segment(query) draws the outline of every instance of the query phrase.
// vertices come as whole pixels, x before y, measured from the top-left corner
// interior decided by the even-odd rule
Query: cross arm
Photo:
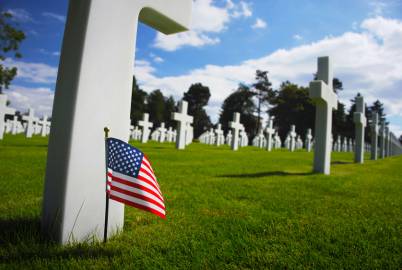
[[[328,106],[334,109],[337,109],[338,105],[337,98],[336,94],[328,87],[326,83],[320,80],[316,80],[311,82],[310,81],[309,92],[310,97],[314,102],[319,103],[324,103],[328,104]]]
[[[191,14],[192,6],[192,0],[156,0],[152,1],[146,1],[148,2],[141,11],[139,15],[139,20],[144,23],[152,27],[165,34],[171,34],[181,32],[188,30],[190,23]]]

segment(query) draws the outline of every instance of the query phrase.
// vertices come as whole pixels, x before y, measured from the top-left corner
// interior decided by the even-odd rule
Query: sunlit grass
[[[0,267],[5,269],[40,268],[112,268],[116,269],[133,268],[213,268],[217,269],[228,268],[332,268],[401,269],[402,262],[402,156],[374,162],[369,160],[363,165],[352,164],[353,156],[349,153],[333,153],[332,176],[311,174],[313,153],[280,151],[268,152],[252,147],[244,148],[235,153],[225,146],[220,147],[192,144],[184,151],[176,151],[173,144],[133,143],[149,156],[166,200],[168,219],[163,220],[148,213],[127,207],[124,232],[104,245],[99,243],[62,247],[42,239],[39,229],[39,221],[47,145],[47,140],[39,137],[27,140],[21,136],[7,136],[0,143]]]

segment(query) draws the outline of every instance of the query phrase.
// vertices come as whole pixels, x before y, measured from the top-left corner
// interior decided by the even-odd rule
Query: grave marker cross
[[[11,115],[15,114],[15,110],[9,107],[7,107],[7,96],[3,94],[0,94],[0,140],[4,139],[3,138],[4,131],[5,127],[4,117],[7,115]]]
[[[38,119],[34,117],[34,109],[30,108],[29,109],[29,114],[22,117],[23,120],[27,121],[26,133],[26,137],[29,138],[31,138],[33,133],[34,133],[34,122],[38,121]]]
[[[149,114],[144,112],[143,119],[144,120],[138,121],[138,125],[142,127],[143,128],[142,133],[141,143],[147,143],[149,138],[150,128],[154,127],[152,122],[149,122]]]
[[[331,148],[332,118],[332,109],[337,109],[337,97],[333,90],[333,76],[332,69],[329,57],[318,57],[318,65],[317,80],[310,82],[309,93],[310,97],[315,102],[316,106],[315,129],[314,164],[314,171],[319,173],[330,174]]]
[[[42,229],[59,242],[66,243],[73,240],[79,242],[89,238],[99,239],[103,238],[105,206],[103,208],[105,197],[104,168],[105,164],[104,127],[108,127],[111,131],[110,135],[128,142],[128,135],[130,113],[132,76],[134,67],[136,39],[138,20],[166,34],[170,34],[184,31],[189,25],[193,1],[189,0],[70,0],[61,53],[52,117],[52,129],[49,143],[42,216]],[[111,200],[109,207],[109,237],[123,228],[124,215],[124,205]]]
[[[240,113],[235,112],[233,116],[233,121],[229,122],[229,127],[233,130],[232,135],[231,149],[234,151],[238,150],[239,138],[239,132],[243,127],[243,126],[240,122]]]
[[[176,112],[172,113],[172,118],[176,121],[178,122],[177,130],[178,130],[177,134],[176,143],[176,148],[181,150],[185,149],[187,137],[187,132],[191,132],[190,131],[188,127],[188,124],[191,124],[193,121],[193,117],[188,115],[187,113],[188,109],[188,105],[187,101],[182,100],[179,105],[179,112]]]

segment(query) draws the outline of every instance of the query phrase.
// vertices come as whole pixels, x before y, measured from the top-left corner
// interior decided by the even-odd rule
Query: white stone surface
[[[297,135],[295,131],[296,130],[295,125],[291,125],[291,128],[289,134],[290,140],[290,144],[289,148],[292,153],[295,149],[296,145],[296,137]]]
[[[332,116],[332,109],[337,109],[337,97],[333,90],[333,77],[332,68],[329,57],[318,57],[318,65],[317,80],[310,83],[309,95],[316,105],[315,131],[314,158],[314,172],[330,175],[331,151]]]
[[[136,37],[138,20],[167,34],[183,31],[189,26],[192,7],[192,0],[120,0],[116,1],[102,0],[70,0],[62,48],[52,116],[52,132],[49,143],[42,220],[43,231],[52,235],[58,242],[65,243],[72,241],[80,242],[90,239],[103,237],[105,205],[105,168],[104,126],[109,127],[111,136],[127,141],[129,137],[127,133],[130,114],[132,78],[134,66]],[[109,212],[109,236],[122,229],[124,218],[124,206],[120,203],[111,201]]]
[[[29,109],[28,115],[24,115],[21,119],[27,122],[27,125],[25,135],[28,138],[32,138],[32,134],[34,133],[34,123],[38,121],[39,120],[35,117],[35,113],[34,109],[30,108]]]
[[[385,141],[386,133],[386,126],[384,121],[381,121],[380,126],[380,147],[379,156],[382,160],[385,156],[385,151],[386,145],[385,147],[386,139]]]
[[[363,164],[364,162],[364,151],[365,153],[364,144],[365,146],[364,137],[364,133],[367,121],[366,122],[365,111],[365,107],[364,98],[361,96],[357,96],[356,99],[356,112],[354,113],[355,133],[355,138],[356,142],[355,149],[355,162],[358,163]]]
[[[270,116],[268,120],[268,124],[266,128],[265,129],[266,146],[266,150],[269,151],[273,150],[272,149],[273,142],[272,138],[275,132],[275,130],[273,127],[273,122],[275,118],[274,116]]]
[[[39,119],[39,123],[41,127],[41,136],[43,137],[47,136],[48,132],[48,128],[50,125],[50,121],[49,123],[47,115],[44,115],[40,121]]]
[[[182,100],[179,104],[179,112],[176,112],[172,113],[172,119],[173,119],[178,122],[177,130],[176,147],[176,148],[180,150],[184,149],[188,142],[191,134],[188,133],[191,132],[191,128],[189,126],[193,121],[193,117],[188,115],[187,113],[188,109],[188,105],[187,101]]]
[[[161,143],[165,142],[166,134],[167,130],[165,126],[165,124],[166,123],[162,122],[160,127],[158,128],[159,134],[160,132],[159,137],[159,142]]]
[[[311,152],[312,148],[312,138],[313,138],[312,134],[312,130],[310,128],[308,129],[307,130],[305,141],[305,145],[307,152]]]
[[[379,121],[379,117],[377,112],[372,112],[371,132],[371,160],[377,160],[378,158],[378,139],[379,127],[378,125]]]
[[[217,146],[221,146],[219,145],[224,144],[224,140],[223,131],[221,127],[221,124],[218,124],[217,128],[215,129],[215,133],[216,137],[215,144]]]
[[[5,124],[4,120],[6,115],[13,115],[15,114],[15,110],[13,108],[7,107],[7,96],[4,94],[0,94],[0,140],[4,139],[3,138],[3,135],[5,131]]]
[[[153,123],[149,121],[149,115],[148,113],[144,113],[143,118],[144,119],[140,121],[139,120],[138,125],[142,127],[142,132],[141,143],[147,143],[149,139],[150,134],[150,130],[153,126]]]
[[[15,114],[12,121],[12,129],[11,134],[14,135],[18,134],[19,130],[20,121],[19,123],[18,118]]]
[[[232,130],[232,137],[231,148],[233,151],[237,151],[239,146],[239,132],[242,127],[243,127],[241,123],[240,122],[240,113],[236,112],[235,112],[233,116],[233,121],[229,122],[229,126]]]

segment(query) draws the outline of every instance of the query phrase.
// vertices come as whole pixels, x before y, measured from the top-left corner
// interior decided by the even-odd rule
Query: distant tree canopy
[[[256,128],[258,131],[261,127],[261,107],[268,103],[271,103],[274,98],[275,98],[276,94],[276,92],[272,89],[272,85],[268,78],[268,71],[264,71],[258,70],[256,72],[255,78],[256,82],[253,84],[253,88],[252,91],[257,99],[257,123]]]
[[[1,94],[4,88],[8,88],[11,82],[17,74],[17,67],[5,67],[3,63],[7,57],[11,57],[20,58],[21,56],[19,49],[20,43],[25,39],[25,35],[23,31],[18,28],[12,21],[12,14],[8,13],[9,12],[0,11],[0,92]]]
[[[212,126],[210,119],[206,112],[204,108],[208,103],[210,96],[210,92],[209,87],[205,86],[200,83],[196,83],[191,85],[188,90],[184,95],[183,100],[188,101],[188,113],[193,116],[194,120],[193,119],[194,135],[197,139],[204,131]]]
[[[138,86],[135,76],[133,76],[132,90],[131,111],[130,116],[132,125],[137,125],[138,121],[142,119],[144,113],[149,113],[150,117],[150,121],[154,123],[155,128],[160,126],[161,122],[165,122],[165,125],[174,127],[177,124],[171,118],[172,112],[176,111],[175,101],[173,97],[165,97],[160,90],[155,90],[149,94],[144,91]]]
[[[245,127],[245,129],[248,135],[255,136],[256,132],[257,118],[254,114],[256,107],[254,103],[253,98],[254,94],[250,91],[249,87],[241,84],[236,91],[229,95],[223,102],[219,119],[219,122],[222,126],[223,130],[228,131],[228,123],[233,120],[233,115],[236,111],[241,114],[241,122]]]
[[[138,121],[142,119],[143,115],[143,113],[147,111],[146,104],[147,97],[147,93],[139,88],[135,76],[133,76],[132,90],[131,109],[130,117],[131,119],[131,124],[134,125],[138,123]]]
[[[399,138],[399,141],[402,145],[402,133]]]
[[[291,125],[295,125],[297,133],[304,137],[308,128],[314,128],[315,108],[310,98],[309,97],[308,88],[300,87],[287,81],[281,84],[277,96],[273,99],[271,103],[273,106],[269,111],[270,115],[275,116],[274,123],[282,140],[286,137]]]

